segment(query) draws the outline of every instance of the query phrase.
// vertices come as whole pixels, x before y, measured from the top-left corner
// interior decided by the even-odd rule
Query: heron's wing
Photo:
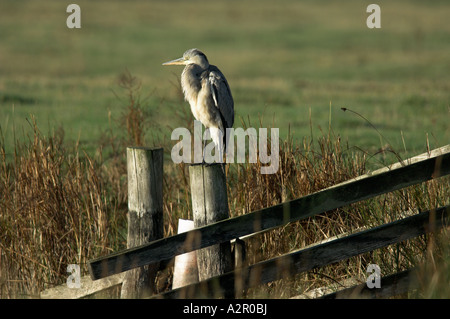
[[[215,105],[219,110],[225,126],[224,128],[232,128],[234,121],[234,104],[230,88],[227,81],[225,77],[222,73],[216,66],[210,65],[209,80],[211,87],[212,98],[213,98]]]

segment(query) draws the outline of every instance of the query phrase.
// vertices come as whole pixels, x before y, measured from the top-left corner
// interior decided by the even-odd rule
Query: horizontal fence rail
[[[413,268],[381,278],[381,287],[376,289],[367,288],[367,283],[365,283],[348,288],[332,293],[321,296],[320,299],[341,299],[358,298],[363,299],[386,298],[406,293],[411,290],[419,287],[416,275],[417,268]]]
[[[96,280],[131,269],[157,262],[170,260],[177,255],[224,242],[250,234],[268,230],[331,210],[373,197],[443,176],[450,174],[450,151],[440,155],[436,155],[409,165],[400,167],[378,174],[368,175],[361,179],[354,180],[290,201],[230,219],[199,228],[188,232],[161,239],[141,246],[124,250],[117,253],[95,259],[88,262],[88,268],[92,279]]]
[[[368,252],[416,237],[437,230],[449,224],[450,205],[437,209],[421,213],[399,220],[322,244],[293,252],[224,274],[199,283],[169,291],[156,297],[165,298],[179,298],[186,295],[193,297],[219,296],[226,293],[230,289],[234,289],[232,283],[238,283],[243,290],[299,273],[307,271],[337,262]],[[218,291],[219,287],[223,290]]]
[[[109,277],[94,281],[91,280],[90,276],[84,276],[80,278],[80,288],[72,288],[67,285],[67,283],[54,287],[46,289],[40,293],[40,299],[77,299],[96,294],[102,291],[122,284],[126,273],[120,273]]]

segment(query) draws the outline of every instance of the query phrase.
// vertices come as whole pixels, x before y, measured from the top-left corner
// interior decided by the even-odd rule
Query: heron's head
[[[186,51],[183,55],[183,57],[167,62],[163,63],[163,65],[184,65],[195,64],[200,66],[206,69],[209,65],[207,58],[204,53],[199,50],[194,48],[195,49],[190,49]]]

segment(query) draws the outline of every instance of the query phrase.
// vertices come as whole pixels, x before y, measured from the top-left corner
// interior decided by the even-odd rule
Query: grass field
[[[236,113],[235,125],[280,127],[280,174],[261,175],[256,165],[230,165],[228,184],[230,213],[235,216],[311,193],[364,173],[398,156],[406,158],[450,142],[450,33],[448,1],[377,1],[381,8],[381,29],[368,29],[366,23],[368,2],[354,1],[181,1],[77,1],[81,8],[82,29],[67,29],[67,3],[59,1],[0,1],[0,232],[0,297],[35,297],[42,289],[63,283],[67,279],[66,266],[71,263],[81,264],[85,273],[87,260],[125,247],[127,200],[125,148],[142,137],[145,145],[163,145],[167,154],[176,141],[170,141],[171,128],[192,125],[189,108],[182,98],[179,86],[180,67],[162,67],[163,62],[179,57],[187,48],[198,47],[226,74],[233,93]],[[249,261],[253,263],[361,227],[371,227],[400,218],[404,211],[413,212],[449,204],[450,179],[444,178],[335,211],[258,236],[249,242]],[[378,263],[390,273],[419,264],[432,268],[431,272],[423,272],[422,292],[408,297],[448,297],[448,231],[439,235],[422,237],[290,279],[275,282],[248,293],[247,297],[284,298],[346,278],[356,278],[363,282],[366,263]],[[177,218],[192,218],[187,166],[172,164],[169,159],[165,162],[164,197],[164,224],[166,236],[176,232]],[[172,273],[161,274],[164,291]]]
[[[178,57],[188,48],[198,47],[208,55],[211,63],[219,65],[228,78],[234,95],[237,118],[235,126],[240,124],[239,117],[257,119],[261,116],[267,126],[274,125],[280,128],[281,136],[286,136],[288,124],[296,138],[310,135],[312,125],[313,134],[329,127],[330,118],[335,133],[351,144],[373,152],[390,142],[397,152],[418,153],[425,150],[427,133],[432,147],[446,144],[450,139],[449,119],[450,81],[450,27],[447,22],[450,6],[444,1],[380,1],[382,29],[369,29],[366,25],[366,3],[359,1],[322,1],[318,3],[314,1],[214,1],[132,1],[126,2],[94,1],[80,1],[82,29],[66,28],[66,4],[58,1],[2,1],[0,64],[0,124],[8,145],[12,144],[14,127],[18,138],[31,129],[26,120],[33,113],[43,133],[61,125],[70,139],[80,139],[81,147],[91,152],[103,131],[108,129],[109,113],[117,117],[122,103],[115,95],[123,96],[117,80],[126,69],[142,81],[141,94],[155,126],[174,125],[173,113],[188,108],[187,103],[181,103],[178,84],[181,68],[160,66],[162,62]],[[366,121],[352,113],[341,111],[342,106],[356,111],[369,120],[387,139],[380,142],[380,136]]]

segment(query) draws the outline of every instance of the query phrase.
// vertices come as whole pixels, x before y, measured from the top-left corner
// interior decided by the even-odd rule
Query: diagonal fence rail
[[[172,299],[186,296],[195,297],[220,296],[234,289],[233,283],[237,284],[243,290],[299,273],[341,261],[349,258],[403,241],[420,236],[432,231],[436,231],[448,225],[450,212],[450,205],[437,209],[421,213],[364,231],[308,248],[299,250],[240,269],[191,285],[172,290],[157,297]]]
[[[446,146],[445,151],[414,163],[399,167],[377,174],[369,175],[344,183],[335,186],[313,194],[237,217],[212,224],[184,233],[162,239],[137,247],[124,250],[117,253],[91,260],[88,264],[90,275],[93,280],[99,279],[138,267],[161,261],[167,261],[180,254],[228,241],[247,235],[269,230],[296,221],[380,195],[450,174],[450,152]]]

